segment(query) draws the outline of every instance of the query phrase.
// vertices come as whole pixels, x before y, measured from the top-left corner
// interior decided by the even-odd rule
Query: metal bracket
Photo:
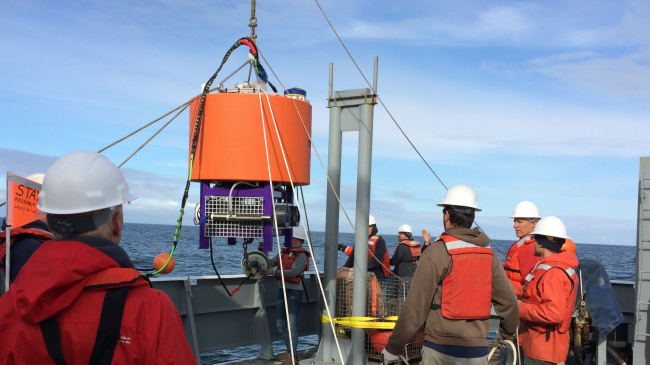
[[[192,338],[192,349],[196,358],[198,364],[201,364],[200,351],[194,315],[193,308],[192,300],[193,296],[190,283],[189,277],[183,281],[186,293],[186,303],[188,311],[188,317],[190,322]]]
[[[268,360],[272,359],[274,356],[271,336],[266,308],[266,304],[264,298],[265,291],[264,289],[263,278],[256,281],[255,288],[255,293],[258,309],[253,320],[253,333],[261,347],[260,358]]]

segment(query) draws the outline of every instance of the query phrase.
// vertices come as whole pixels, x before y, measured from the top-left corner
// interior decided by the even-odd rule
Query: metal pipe
[[[608,345],[606,349],[608,355],[619,365],[626,365],[626,363],[617,351],[612,347]]]
[[[210,218],[214,220],[228,220],[251,221],[267,221],[271,220],[271,216],[267,215],[253,216],[233,216],[225,214],[212,214],[211,213]]]
[[[341,107],[331,106],[330,111],[328,156],[328,175],[332,185],[328,185],[326,196],[325,250],[324,267],[324,278],[323,282],[327,303],[334,316],[336,312],[336,275],[338,263],[338,255],[339,207],[337,198],[340,194],[342,140],[341,121]],[[323,362],[330,362],[334,360],[335,347],[333,341],[334,334],[330,325],[322,325],[321,350],[323,354]],[[330,64],[330,99],[332,96],[333,65]],[[328,314],[323,308],[323,316]]]
[[[333,96],[333,63],[330,63],[329,66],[329,98],[330,100]]]
[[[354,255],[353,296],[352,316],[357,317],[366,316],[366,293],[368,254],[368,249],[366,245],[368,241],[369,213],[370,200],[372,153],[373,111],[373,104],[362,104],[360,112],[360,123],[365,124],[359,128],[359,142],[357,176],[357,188],[355,228],[359,236],[355,238]],[[365,330],[361,328],[352,328],[352,364],[364,364],[365,358]]]
[[[373,85],[373,93],[376,94],[377,94],[377,88],[378,70],[378,56],[375,56],[374,62],[374,66]]]

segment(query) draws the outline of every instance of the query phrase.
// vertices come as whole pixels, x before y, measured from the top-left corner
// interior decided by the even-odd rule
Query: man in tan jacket
[[[423,252],[397,323],[385,349],[382,354],[386,363],[395,361],[402,352],[404,346],[424,324],[425,335],[422,365],[455,364],[473,365],[487,364],[490,309],[492,305],[500,319],[499,333],[493,342],[501,348],[501,341],[512,339],[519,322],[519,316],[517,298],[498,257],[492,253],[487,236],[477,228],[471,229],[475,211],[479,211],[474,190],[466,185],[455,185],[448,190],[442,203],[438,205],[443,207],[443,224],[446,230],[431,247]]]

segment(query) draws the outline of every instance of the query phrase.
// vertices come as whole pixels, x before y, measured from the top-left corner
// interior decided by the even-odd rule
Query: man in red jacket
[[[561,251],[563,245],[568,238],[565,227],[561,220],[552,216],[541,218],[533,231],[535,255],[542,259],[526,277],[523,288],[524,292],[519,305],[519,311],[521,326],[521,334],[519,342],[524,354],[524,365],[536,365],[557,364],[565,361],[568,353],[570,340],[569,329],[574,307],[578,282],[578,277],[575,270],[578,265],[578,260],[573,254],[567,251]]]
[[[134,199],[120,170],[104,156],[92,151],[77,151],[63,156],[47,172],[39,198],[38,208],[47,214],[48,223],[55,237],[41,246],[22,269],[8,292],[0,298],[0,364],[58,364],[197,364],[196,359],[187,343],[179,314],[168,296],[157,290],[151,289],[148,280],[135,269],[127,253],[119,246],[123,224],[122,205]]]

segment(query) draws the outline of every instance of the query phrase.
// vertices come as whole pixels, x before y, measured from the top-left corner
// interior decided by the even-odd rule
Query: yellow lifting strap
[[[394,328],[397,320],[399,316],[391,316],[382,318],[368,317],[347,317],[335,318],[332,320],[327,316],[321,313],[321,321],[324,323],[332,323],[355,328],[372,329],[377,329],[390,330]]]

